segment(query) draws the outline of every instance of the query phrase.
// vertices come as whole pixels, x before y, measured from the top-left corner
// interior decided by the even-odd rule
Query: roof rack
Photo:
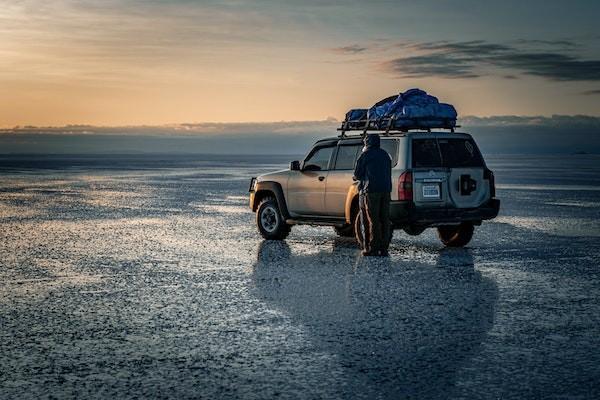
[[[347,137],[346,132],[352,132],[361,131],[360,136],[364,136],[369,132],[381,132],[386,135],[403,134],[407,132],[416,130],[431,133],[431,129],[447,129],[454,133],[456,128],[461,126],[456,124],[456,119],[450,119],[414,118],[400,120],[402,124],[396,124],[397,120],[393,117],[388,117],[375,120],[364,119],[360,120],[347,120],[343,121],[341,126],[337,130],[341,132],[339,137]]]

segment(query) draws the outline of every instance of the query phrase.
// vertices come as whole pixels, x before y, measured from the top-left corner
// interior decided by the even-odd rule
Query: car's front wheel
[[[472,238],[474,231],[474,227],[472,223],[466,223],[466,222],[459,225],[455,225],[441,226],[437,228],[439,237],[443,244],[450,247],[462,247],[468,244]]]
[[[267,197],[261,201],[257,209],[256,216],[256,221],[258,229],[263,238],[271,240],[283,240],[289,235],[291,228],[285,221],[279,210],[278,204],[275,199],[271,197]]]

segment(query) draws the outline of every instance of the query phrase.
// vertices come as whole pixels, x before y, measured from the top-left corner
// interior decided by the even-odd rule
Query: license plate
[[[434,184],[436,185],[423,185],[422,189],[423,195],[424,198],[431,199],[433,198],[438,199],[441,197],[440,194],[440,188],[439,184]]]

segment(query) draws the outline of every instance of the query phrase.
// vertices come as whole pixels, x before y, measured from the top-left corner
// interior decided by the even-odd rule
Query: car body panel
[[[444,169],[413,169],[413,199],[414,203],[417,208],[434,208],[447,207],[450,205],[448,189],[448,171]],[[439,196],[431,196],[425,191],[430,188],[436,188]]]
[[[291,172],[288,168],[284,170],[280,170],[260,175],[256,178],[258,182],[267,181],[271,181],[280,183],[284,189],[287,187],[287,181]]]
[[[280,211],[282,215],[286,219],[290,217],[287,207],[286,200],[283,188],[279,182],[262,180],[260,181],[253,177],[249,190],[250,194],[249,199],[249,205],[252,211],[256,211],[261,201],[267,197],[275,197]]]
[[[346,197],[344,211],[345,209],[345,220],[347,224],[351,224],[353,221],[354,213],[357,212],[359,191],[358,190],[358,183],[353,183],[348,190]]]
[[[349,189],[354,182],[352,178],[353,172],[345,170],[333,170],[329,172],[326,180],[325,205],[325,215],[344,217],[345,215],[345,205]]]
[[[306,215],[319,215],[325,213],[325,196],[326,178],[329,171],[291,171],[290,178],[288,182],[286,197],[291,216]]]

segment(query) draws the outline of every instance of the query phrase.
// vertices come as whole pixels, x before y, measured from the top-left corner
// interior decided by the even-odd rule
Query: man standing
[[[357,161],[353,179],[359,181],[359,202],[362,215],[362,221],[364,233],[364,243],[363,256],[387,256],[389,243],[390,231],[389,215],[391,184],[391,158],[387,152],[380,148],[380,138],[378,134],[370,134],[365,137],[363,151]]]

